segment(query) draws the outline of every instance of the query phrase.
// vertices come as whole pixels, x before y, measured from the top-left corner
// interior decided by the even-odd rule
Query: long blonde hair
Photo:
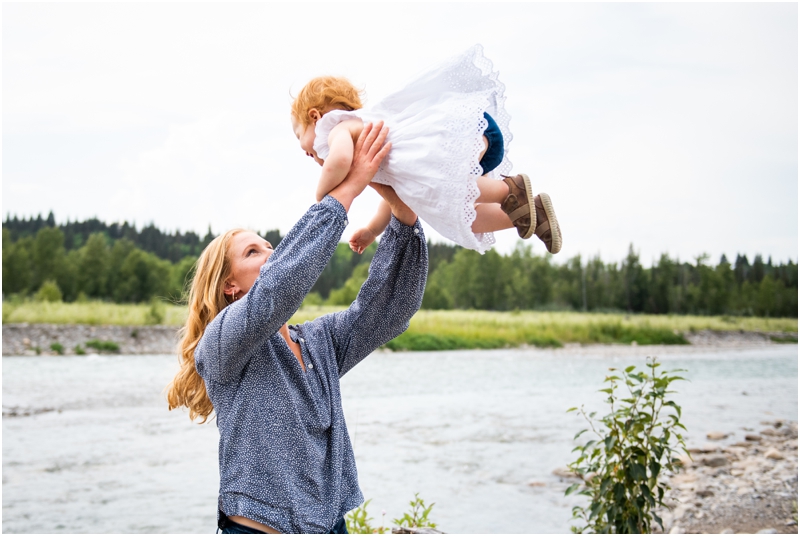
[[[231,273],[231,264],[228,251],[232,237],[246,230],[237,228],[230,230],[211,241],[198,258],[188,297],[188,317],[180,332],[179,354],[180,370],[167,388],[167,398],[170,410],[184,406],[188,408],[190,419],[202,418],[200,424],[205,423],[214,409],[206,391],[204,381],[195,368],[194,351],[208,325],[229,303],[224,293],[224,285]]]

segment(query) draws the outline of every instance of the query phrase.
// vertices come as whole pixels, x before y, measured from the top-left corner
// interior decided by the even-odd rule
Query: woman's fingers
[[[380,150],[388,134],[388,128],[384,128],[384,121],[379,121],[371,130],[368,134],[365,144],[368,148],[367,155],[370,161],[374,158],[375,154]]]
[[[370,123],[366,123],[359,136],[356,143],[354,150],[354,155],[359,155],[362,150],[364,145],[364,141],[373,129],[373,125]]]
[[[387,142],[374,157],[373,161],[376,165],[380,165],[380,164],[388,154],[391,148],[391,142]],[[384,128],[387,132],[388,135],[388,128]],[[385,135],[383,138],[385,139]]]

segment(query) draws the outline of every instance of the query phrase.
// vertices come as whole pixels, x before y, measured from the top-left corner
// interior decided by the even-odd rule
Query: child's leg
[[[479,196],[475,202],[482,203],[502,203],[509,194],[509,187],[504,181],[492,179],[487,176],[481,176],[476,181],[481,194]]]
[[[499,203],[483,203],[475,206],[477,214],[472,226],[473,233],[480,233],[493,232],[513,228],[514,226],[508,216],[502,209]],[[508,188],[506,186],[506,196],[508,192]],[[499,182],[505,186],[501,181],[492,181]]]

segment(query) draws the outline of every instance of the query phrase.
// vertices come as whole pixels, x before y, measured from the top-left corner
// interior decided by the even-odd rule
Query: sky
[[[428,68],[480,42],[505,86],[513,139],[508,148],[514,172],[529,174],[535,190],[551,194],[565,242],[555,261],[599,255],[607,263],[623,259],[632,243],[647,267],[664,253],[690,263],[706,252],[714,265],[722,254],[770,255],[775,262],[798,259],[798,7],[796,3],[501,3],[381,4],[5,3],[2,8],[2,214],[28,217],[53,211],[58,222],[95,217],[108,222],[153,223],[166,231],[220,232],[235,226],[286,233],[312,204],[320,168],[302,152],[289,124],[291,98],[310,78],[325,74],[346,76],[365,90],[369,107]],[[379,197],[369,189],[353,203],[343,241],[369,221]],[[498,252],[509,253],[519,241],[514,230],[496,233]],[[424,226],[430,240],[445,242],[432,228]],[[532,250],[541,255],[545,247],[533,237]]]

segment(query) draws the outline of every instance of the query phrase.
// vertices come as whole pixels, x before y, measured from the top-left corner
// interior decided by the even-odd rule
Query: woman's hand
[[[327,194],[337,199],[348,211],[353,200],[360,195],[373,178],[383,160],[391,148],[391,143],[383,144],[388,134],[388,127],[385,127],[382,121],[375,125],[365,124],[355,146],[352,164],[347,177],[335,188]]]
[[[390,206],[392,214],[402,223],[406,225],[411,226],[415,224],[417,219],[417,215],[399,198],[394,190],[391,186],[371,182],[370,186],[378,192]]]

